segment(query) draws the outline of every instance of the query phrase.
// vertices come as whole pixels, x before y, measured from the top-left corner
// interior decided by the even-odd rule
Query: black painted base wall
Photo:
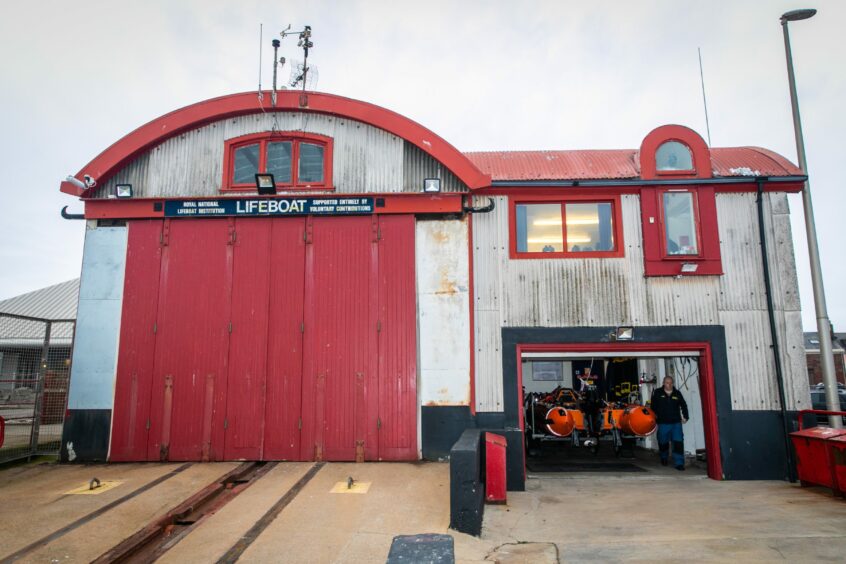
[[[61,462],[105,462],[108,454],[111,410],[68,410],[64,423],[60,457]]]
[[[774,479],[782,480],[788,478],[787,457],[780,411],[741,411],[732,409],[731,389],[724,327],[713,325],[698,326],[635,327],[635,342],[657,343],[678,342],[708,342],[711,348],[720,453],[724,480]],[[579,327],[557,328],[534,327],[530,328],[502,328],[503,389],[504,409],[503,413],[479,413],[472,415],[468,407],[422,407],[422,443],[423,459],[442,460],[448,457],[450,449],[465,429],[478,429],[494,431],[505,435],[508,441],[507,459],[508,489],[520,491],[525,488],[523,439],[519,426],[519,408],[520,396],[517,383],[517,344],[546,343],[607,343],[614,327]],[[796,413],[788,415],[791,429],[795,428]]]

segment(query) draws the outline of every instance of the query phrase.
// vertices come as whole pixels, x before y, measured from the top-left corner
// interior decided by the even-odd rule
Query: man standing
[[[678,470],[684,470],[684,443],[682,426],[689,418],[688,406],[680,391],[674,387],[674,379],[670,376],[666,376],[663,380],[663,386],[652,393],[651,406],[656,415],[658,426],[657,437],[659,445],[659,452],[662,465],[667,466],[671,440],[672,446],[674,467]]]

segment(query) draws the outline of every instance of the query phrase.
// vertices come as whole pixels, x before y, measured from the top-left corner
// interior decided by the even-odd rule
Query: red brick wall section
[[[822,374],[820,364],[820,357],[819,353],[807,353],[806,355],[808,370],[809,385],[813,386],[822,382]],[[836,374],[837,381],[846,385],[846,359],[844,353],[834,353]]]

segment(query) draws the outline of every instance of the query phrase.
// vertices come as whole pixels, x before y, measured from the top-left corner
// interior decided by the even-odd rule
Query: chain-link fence
[[[0,313],[0,419],[0,442],[0,463],[16,459],[40,455],[57,455],[60,447],[63,420],[67,402],[72,346],[75,324],[74,320],[50,320]]]

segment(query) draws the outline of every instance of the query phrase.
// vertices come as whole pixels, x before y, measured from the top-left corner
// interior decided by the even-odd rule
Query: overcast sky
[[[258,23],[265,28],[264,86],[270,85],[269,40],[288,24],[313,26],[315,48],[310,59],[319,69],[318,90],[366,100],[399,112],[434,130],[461,150],[636,148],[651,129],[666,122],[688,125],[706,137],[696,47],[702,47],[713,146],[761,145],[796,160],[779,15],[790,8],[817,7],[817,17],[791,25],[792,39],[830,316],[837,330],[846,331],[846,253],[844,246],[844,158],[846,82],[846,1],[744,1],[498,2],[376,1],[139,1],[7,2],[0,20],[0,164],[6,177],[0,185],[0,299],[79,276],[84,223],[60,219],[62,205],[81,213],[81,204],[58,191],[59,183],[128,131],[173,109],[204,99],[258,87]],[[793,196],[791,206],[805,328],[815,328],[800,198]],[[296,38],[283,42],[283,55],[297,58]]]

